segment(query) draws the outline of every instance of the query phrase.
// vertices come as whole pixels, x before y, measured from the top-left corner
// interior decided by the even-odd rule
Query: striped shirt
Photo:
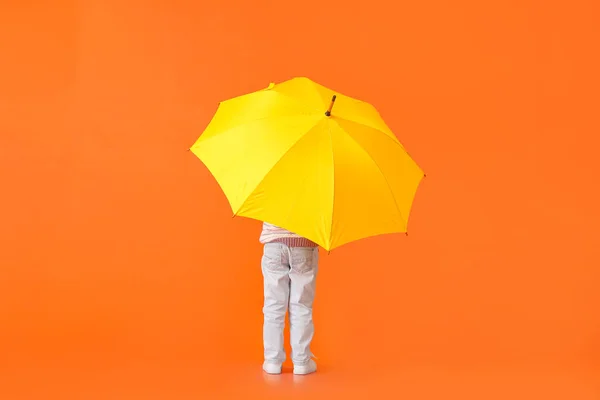
[[[318,245],[311,241],[287,230],[269,223],[264,222],[262,231],[260,237],[260,242],[264,244],[269,243],[282,243],[290,247],[317,247]]]

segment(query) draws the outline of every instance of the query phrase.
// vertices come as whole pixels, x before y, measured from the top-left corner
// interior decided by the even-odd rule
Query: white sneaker
[[[315,361],[311,359],[307,364],[294,366],[293,374],[298,375],[305,375],[310,374],[314,372],[316,372],[317,368],[316,362]]]
[[[275,375],[280,374],[281,374],[282,368],[282,364],[269,361],[265,361],[263,364],[263,369],[266,373]]]

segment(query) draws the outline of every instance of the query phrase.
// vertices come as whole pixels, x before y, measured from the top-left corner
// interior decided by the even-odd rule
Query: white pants
[[[313,338],[314,330],[312,315],[313,300],[315,295],[315,280],[318,268],[318,248],[289,247],[281,243],[267,243],[264,247],[264,254],[262,260],[262,269],[264,280],[264,305],[263,310],[264,316],[263,335],[264,355],[265,361],[270,361],[276,363],[283,363],[286,359],[283,334],[286,313],[289,305],[290,339],[292,351],[292,360],[295,365],[305,365],[313,356],[310,350],[310,344]]]

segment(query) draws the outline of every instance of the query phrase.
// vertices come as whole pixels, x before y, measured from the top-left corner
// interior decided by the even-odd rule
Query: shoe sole
[[[276,369],[265,369],[263,366],[263,371],[268,374],[273,375],[277,375],[281,374],[282,370],[282,368]]]
[[[316,369],[312,370],[305,371],[301,370],[295,370],[294,368],[293,374],[296,375],[308,375],[316,372],[317,371]]]
[[[273,375],[280,375],[281,373],[281,371],[277,372],[275,372],[263,370],[266,374]]]

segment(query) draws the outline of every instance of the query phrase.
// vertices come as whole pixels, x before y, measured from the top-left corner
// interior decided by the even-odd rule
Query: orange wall
[[[261,361],[261,295],[259,222],[233,218],[224,197],[202,163],[187,151],[214,113],[218,101],[302,74],[328,86],[373,103],[428,175],[416,198],[408,235],[375,238],[345,246],[322,258],[315,314],[317,333],[314,350],[324,362],[464,363],[481,362],[578,362],[600,365],[600,279],[598,189],[598,122],[599,64],[596,2],[475,1],[347,2],[341,0],[292,2],[258,1],[168,1],[142,2],[57,0],[52,2],[2,2],[0,17],[0,176],[2,191],[0,234],[0,352],[5,363],[87,359],[110,362],[128,359],[187,360],[210,357]]]

